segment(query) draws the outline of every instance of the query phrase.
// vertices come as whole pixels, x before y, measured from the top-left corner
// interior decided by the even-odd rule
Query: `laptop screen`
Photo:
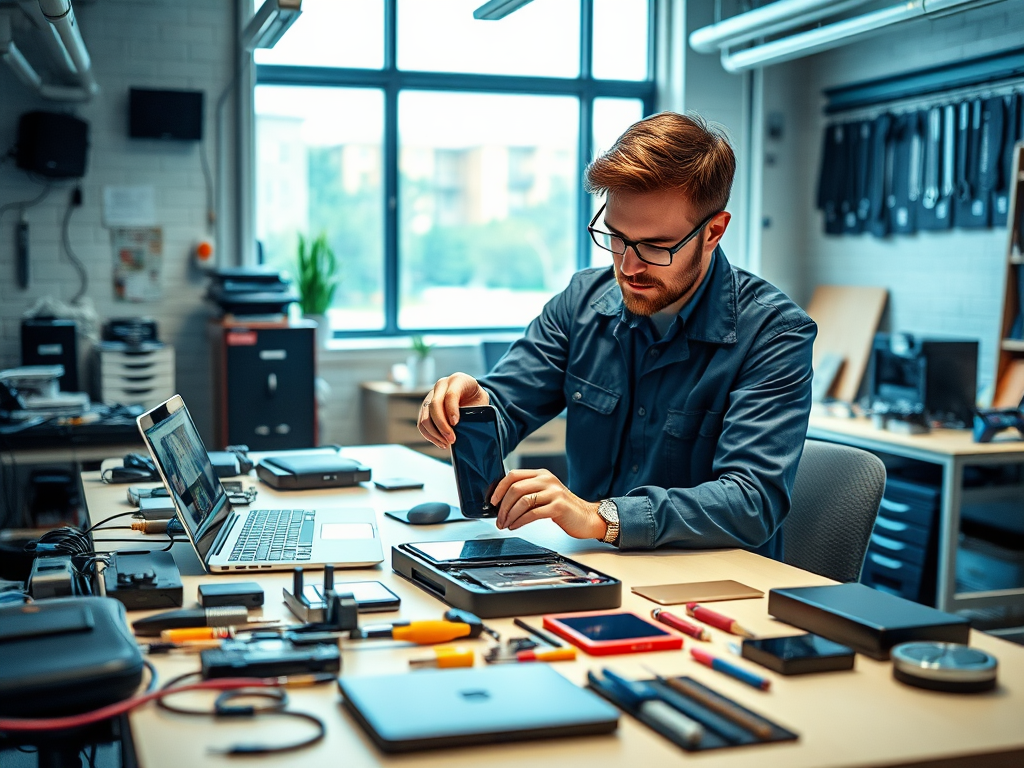
[[[152,426],[143,429],[155,461],[159,467],[199,556],[204,562],[231,508],[196,428],[183,403],[177,397],[168,403],[177,403],[181,405],[175,411],[162,406],[150,412],[153,422]]]

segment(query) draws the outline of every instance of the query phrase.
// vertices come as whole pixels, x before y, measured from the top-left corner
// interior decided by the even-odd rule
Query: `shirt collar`
[[[737,304],[735,272],[720,246],[715,249],[709,270],[694,296],[678,313],[685,325],[683,332],[688,338],[712,343],[731,344],[737,341]],[[635,315],[624,307],[620,286],[613,280],[609,288],[592,302],[591,306],[597,313],[607,316],[620,316],[622,321],[630,327],[636,327],[643,318]]]

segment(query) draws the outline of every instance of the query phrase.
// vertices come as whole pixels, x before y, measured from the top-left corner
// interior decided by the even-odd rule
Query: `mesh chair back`
[[[784,522],[784,562],[841,582],[858,581],[884,488],[886,475],[884,464],[877,456],[865,450],[816,440],[807,440],[795,478],[791,510]]]

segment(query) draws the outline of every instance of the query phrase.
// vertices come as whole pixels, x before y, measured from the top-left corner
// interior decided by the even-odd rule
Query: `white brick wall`
[[[816,284],[882,285],[890,290],[888,329],[925,335],[966,337],[980,339],[979,392],[992,386],[1005,265],[1006,229],[928,233],[879,239],[869,236],[824,237],[820,213],[813,206],[820,160],[823,89],[1024,46],[1024,2],[1003,2],[943,18],[917,20],[843,48],[766,69],[765,111],[780,110],[786,115],[786,135],[777,145],[767,144],[776,155],[776,165],[765,170],[764,213],[773,223],[763,237],[763,272],[805,302]]]
[[[214,168],[214,109],[218,97],[231,78],[235,3],[222,0],[106,0],[76,5],[76,12],[102,93],[87,104],[68,105],[44,101],[19,83],[5,66],[0,66],[0,153],[15,143],[19,115],[30,110],[70,111],[91,124],[87,174],[81,181],[85,204],[73,213],[70,230],[72,246],[87,268],[89,283],[88,294],[102,317],[144,315],[158,320],[161,338],[175,346],[177,353],[177,385],[207,440],[211,438],[211,386],[205,325],[211,308],[201,299],[207,282],[190,264],[190,251],[196,241],[213,236],[206,228],[206,191],[197,143],[128,139],[127,132],[128,87],[194,89],[206,92],[204,138],[211,164]],[[19,321],[22,313],[41,296],[52,295],[68,301],[77,289],[77,274],[60,250],[60,226],[72,184],[60,181],[45,202],[28,211],[33,281],[27,291],[16,286],[13,244],[16,211],[7,212],[0,223],[0,368],[19,364]],[[155,185],[157,216],[164,233],[163,300],[150,303],[127,303],[114,300],[112,285],[113,258],[108,231],[101,225],[101,196],[105,185]],[[0,205],[33,197],[39,188],[12,161],[0,165]]]

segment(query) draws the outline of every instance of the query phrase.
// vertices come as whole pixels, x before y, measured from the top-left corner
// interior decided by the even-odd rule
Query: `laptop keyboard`
[[[310,560],[313,541],[315,512],[310,510],[249,510],[239,536],[228,558],[229,562]]]

